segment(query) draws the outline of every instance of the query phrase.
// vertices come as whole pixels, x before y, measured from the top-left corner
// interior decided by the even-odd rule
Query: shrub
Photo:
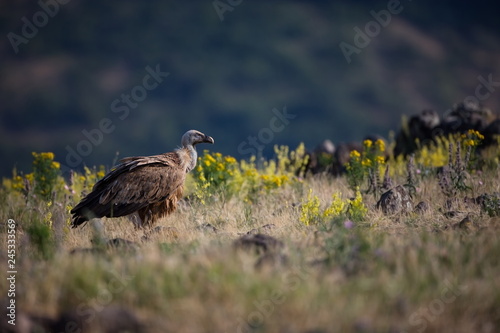
[[[52,196],[59,179],[60,169],[60,164],[54,160],[54,154],[51,152],[45,152],[39,153],[33,152],[32,154],[34,158],[33,163],[33,175],[26,175],[26,179],[33,184],[35,194],[39,196],[46,201],[50,200]]]
[[[354,199],[350,199],[348,200],[348,204],[347,215],[354,221],[363,221],[368,211],[368,210],[364,203],[363,204],[363,199],[361,194],[359,190],[357,190]]]
[[[50,225],[38,220],[34,220],[27,228],[27,233],[29,237],[30,242],[33,247],[35,257],[39,257],[45,259],[49,259],[53,255],[55,250],[55,245],[52,230]]]
[[[339,217],[349,218],[354,221],[360,221],[364,220],[368,210],[364,204],[361,192],[357,189],[354,199],[341,200],[341,193],[337,192],[332,194],[332,200],[326,208],[322,209],[320,201],[317,196],[312,194],[312,189],[310,189],[307,196],[306,200],[301,203],[299,221],[306,225],[320,224]]]
[[[76,200],[80,199],[80,197],[90,192],[97,181],[104,177],[106,173],[105,167],[103,165],[96,167],[90,168],[86,166],[84,168],[84,172],[80,173],[72,171],[70,177],[70,186],[66,185],[65,188],[68,194],[76,196]]]
[[[449,156],[448,165],[444,166],[439,176],[439,184],[443,193],[447,196],[454,197],[459,192],[470,190],[472,188],[466,184],[469,178],[469,174],[466,170],[466,166],[468,164],[470,153],[470,146],[464,161],[462,160],[461,151],[461,145],[457,143],[455,157],[453,159],[453,143],[449,142]]]
[[[363,143],[363,151],[359,152],[355,150],[351,151],[349,161],[346,165],[347,175],[347,179],[349,186],[354,192],[361,187],[366,178],[368,181],[368,185],[366,193],[373,193],[376,197],[382,185],[380,179],[385,169],[385,159],[384,155],[385,151],[385,144],[383,140],[379,139],[374,142],[371,140],[365,140]]]
[[[326,255],[325,262],[326,264],[339,267],[348,275],[356,274],[370,266],[367,263],[376,261],[376,250],[383,240],[382,236],[369,237],[366,229],[358,228],[354,226],[353,222],[342,217],[334,218],[326,228],[327,236],[322,247]]]
[[[312,189],[310,189],[307,197],[306,201],[302,203],[300,210],[300,216],[299,220],[307,226],[321,222],[321,218],[323,214],[321,213],[320,206],[320,201],[318,197],[312,194]]]
[[[323,217],[326,219],[331,219],[340,216],[345,213],[346,204],[341,198],[341,194],[339,193],[333,193],[332,197],[332,201],[330,205],[325,209],[323,213]]]
[[[276,159],[267,161],[263,160],[258,168],[256,157],[252,156],[248,161],[242,159],[239,163],[234,157],[228,156],[224,156],[219,153],[211,153],[207,150],[203,151],[203,156],[198,157],[198,165],[193,172],[194,190],[194,195],[203,202],[217,193],[229,198],[235,196],[249,202],[255,201],[260,195],[269,193],[288,184],[301,181],[300,175],[303,175],[307,161],[305,154],[304,144],[300,144],[295,151],[290,151],[288,147],[284,146],[275,146]]]
[[[491,195],[487,194],[484,194],[479,197],[482,210],[487,213],[490,217],[499,216],[500,216],[500,195],[499,193],[495,193]]]

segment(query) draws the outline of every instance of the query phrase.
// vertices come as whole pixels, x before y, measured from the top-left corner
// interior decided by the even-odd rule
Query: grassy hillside
[[[276,161],[267,161],[260,167],[217,153],[205,152],[189,180],[187,196],[175,213],[161,221],[162,228],[151,231],[135,230],[127,218],[95,220],[83,228],[69,229],[69,210],[104,172],[98,168],[73,175],[69,183],[56,174],[60,166],[50,153],[34,155],[34,174],[6,179],[1,190],[1,248],[7,249],[8,218],[16,221],[16,299],[18,322],[59,332],[81,329],[85,332],[143,331],[147,332],[494,332],[500,329],[499,231],[500,197],[498,161],[498,145],[467,161],[467,150],[475,147],[475,141],[457,139],[450,142],[463,147],[462,153],[448,155],[448,140],[417,153],[412,161],[379,159],[381,143],[365,142],[363,152],[351,155],[347,176],[337,177],[299,175],[304,157],[300,148],[293,152],[278,148]],[[411,204],[428,203],[404,213],[385,214],[377,205],[382,190],[385,166],[390,164],[389,175],[392,186],[403,185],[411,195]],[[382,181],[373,188],[368,176],[375,171]],[[8,287],[6,279],[0,279],[2,299]],[[1,250],[2,262],[8,260],[6,251]],[[13,329],[2,320],[2,327]]]
[[[59,7],[58,12],[26,43],[18,44],[17,52],[7,37],[0,41],[0,99],[2,103],[0,118],[0,154],[5,162],[0,167],[0,174],[10,176],[12,164],[28,173],[31,151],[53,151],[60,157],[60,163],[83,170],[84,165],[111,164],[117,151],[121,156],[146,155],[168,151],[177,145],[180,137],[187,129],[196,128],[217,137],[218,151],[246,159],[238,148],[240,143],[269,126],[273,109],[286,107],[296,118],[281,131],[275,133],[272,143],[264,148],[264,155],[271,157],[273,143],[295,145],[304,141],[309,149],[328,137],[335,142],[358,140],[369,134],[388,136],[390,130],[397,130],[402,115],[415,113],[425,108],[433,108],[442,114],[454,104],[475,93],[479,76],[493,75],[493,81],[498,82],[499,27],[496,15],[487,3],[459,4],[449,1],[439,3],[403,2],[401,11],[348,62],[339,46],[343,42],[354,44],[356,26],[362,30],[374,19],[370,11],[379,12],[387,9],[387,2],[359,1],[353,4],[318,1],[261,1],[243,2],[220,18],[211,1],[192,1],[185,3],[170,1],[109,1],[104,4],[96,1],[72,1]],[[42,9],[38,2],[18,1],[1,4],[0,30],[5,38],[10,33],[22,35],[25,17],[29,22]],[[111,106],[117,99],[123,108],[122,94],[131,95],[134,88],[142,85],[149,66],[171,74],[125,114]],[[113,130],[102,135],[76,166],[66,162],[69,149],[76,150],[79,143],[88,139],[84,134],[99,129],[102,119],[112,120]],[[495,112],[499,107],[497,93],[493,92],[483,103]]]

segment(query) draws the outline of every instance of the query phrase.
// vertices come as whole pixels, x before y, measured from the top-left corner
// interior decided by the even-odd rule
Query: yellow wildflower
[[[13,177],[11,185],[13,189],[18,190],[20,190],[24,188],[24,184],[23,179],[21,176],[17,175],[14,177]]]
[[[54,154],[51,152],[43,152],[39,155],[44,159],[46,159],[53,160],[54,158]]]
[[[385,158],[382,156],[377,156],[376,158],[376,162],[379,164],[384,164],[385,162]]]
[[[364,158],[361,163],[362,165],[362,166],[366,167],[370,167],[372,165],[372,161],[370,159],[366,158]]]
[[[204,175],[202,174],[204,173],[200,173],[199,175],[199,179],[200,179],[202,183],[206,182],[206,179]]]
[[[340,215],[344,212],[345,204],[340,197],[339,193],[334,193],[332,196],[332,201],[329,207],[325,209],[323,213],[323,217],[328,218],[330,218],[335,217]]]
[[[385,143],[382,139],[378,139],[375,143],[375,144],[380,152],[384,152],[385,150]]]
[[[464,146],[475,146],[476,144],[476,142],[472,139],[468,139],[470,140],[466,140],[464,144],[466,145]]]
[[[256,176],[258,173],[256,169],[254,168],[250,168],[252,169],[247,169],[244,174],[245,176],[250,177]]]
[[[361,156],[359,152],[356,150],[352,150],[350,153],[350,158],[356,158],[356,159],[360,157]]]
[[[373,144],[372,140],[366,139],[368,140],[364,140],[363,144],[368,150],[372,145]]]
[[[236,159],[235,158],[230,156],[226,156],[225,158],[225,162],[229,164],[233,164],[236,163]]]
[[[52,212],[49,211],[44,217],[44,222],[47,223],[51,228],[52,226]]]
[[[362,197],[360,191],[358,190],[360,189],[356,190],[355,198],[351,200],[348,200],[349,204],[348,211],[348,215],[349,215],[351,219],[358,221],[363,220],[366,215],[368,211],[367,207],[364,205]]]
[[[469,131],[468,129],[468,134],[472,136],[476,136],[478,139],[483,140],[484,138],[484,136],[478,131],[471,129]]]
[[[55,161],[52,161],[51,166],[53,169],[59,169],[60,167],[60,163]]]
[[[206,160],[212,163],[215,163],[216,161],[213,156],[212,156],[209,154],[206,155]],[[209,163],[208,165],[210,165]]]
[[[301,208],[300,216],[299,220],[303,223],[308,226],[311,222],[313,223],[317,222],[318,218],[320,214],[320,201],[318,197],[312,194],[312,189],[310,189],[306,201],[302,203]]]

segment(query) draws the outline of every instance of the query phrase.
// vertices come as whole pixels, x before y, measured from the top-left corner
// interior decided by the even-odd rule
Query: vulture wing
[[[181,166],[181,162],[177,153],[172,152],[155,156],[141,157],[131,157],[123,159],[109,174],[95,184],[92,191],[77,206],[72,209],[73,219],[72,227],[76,227],[94,217],[117,217],[131,214],[149,205],[163,201],[176,194],[177,190],[183,186],[186,174],[185,170]]]

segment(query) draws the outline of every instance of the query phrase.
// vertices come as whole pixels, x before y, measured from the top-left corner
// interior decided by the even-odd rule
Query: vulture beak
[[[205,136],[203,140],[204,143],[207,143],[214,144],[214,139],[212,137],[205,135]]]

